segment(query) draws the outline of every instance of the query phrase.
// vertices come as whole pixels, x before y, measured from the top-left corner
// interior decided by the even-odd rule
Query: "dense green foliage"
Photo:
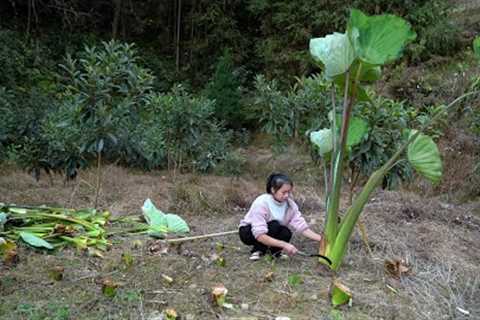
[[[215,106],[214,101],[201,97],[193,96],[180,86],[176,86],[168,95],[154,93],[146,97],[146,103],[143,116],[145,122],[142,127],[148,129],[141,138],[143,151],[150,155],[162,149],[171,168],[180,168],[184,166],[201,171],[206,171],[214,167],[218,161],[223,159],[228,152],[230,136],[213,117]]]
[[[237,69],[235,70],[230,52],[227,50],[217,63],[213,77],[207,85],[204,91],[204,95],[208,98],[215,101],[215,110],[214,114],[217,119],[225,122],[229,127],[238,129],[242,127],[245,122],[244,116],[246,112],[242,108],[241,98],[242,98],[240,75]]]
[[[228,154],[230,136],[213,117],[215,102],[206,98],[192,96],[179,86],[168,94],[160,94],[153,91],[152,86],[155,80],[151,72],[137,63],[138,54],[132,45],[111,41],[102,43],[99,47],[86,47],[74,57],[68,55],[58,71],[52,90],[47,94],[34,87],[28,94],[18,90],[0,88],[0,109],[4,115],[0,121],[0,141],[4,157],[29,169],[38,177],[41,169],[48,171],[63,171],[68,179],[75,177],[79,168],[83,168],[97,160],[103,159],[148,168],[166,167],[170,162],[177,168],[185,167],[201,171],[209,170]]]
[[[49,39],[49,47],[54,49],[54,57],[64,46],[74,50],[79,39],[90,39],[97,37],[107,40],[114,38],[136,43],[143,48],[140,53],[163,87],[174,81],[187,79],[200,88],[211,76],[211,67],[227,48],[231,50],[233,61],[251,71],[264,73],[269,79],[277,78],[281,83],[292,82],[290,75],[308,74],[312,69],[309,57],[305,50],[309,39],[339,30],[343,30],[350,8],[357,8],[369,14],[390,13],[403,17],[411,23],[418,36],[418,41],[407,49],[410,58],[415,61],[427,59],[434,55],[449,55],[458,50],[461,43],[456,26],[449,22],[448,15],[453,8],[447,0],[394,1],[384,0],[371,1],[359,0],[342,1],[338,0],[328,1],[302,0],[294,1],[256,0],[240,1],[206,0],[186,1],[170,0],[161,2],[149,0],[130,2],[124,0],[108,1],[77,0],[65,2],[56,1],[34,2],[35,6],[33,15],[26,1],[13,0],[0,3],[1,27],[20,31],[32,36]],[[66,34],[59,34],[57,30],[65,30]]]
[[[320,126],[325,123],[325,119],[330,102],[327,89],[325,82],[321,77],[315,76],[297,79],[297,84],[285,93],[280,90],[277,80],[268,81],[263,75],[257,75],[255,82],[255,88],[253,95],[251,106],[249,110],[250,118],[255,119],[260,125],[262,130],[273,137],[274,146],[277,150],[281,150],[286,144],[289,139],[303,134],[313,128]]]
[[[274,148],[279,151],[292,138],[304,137],[308,132],[328,125],[327,114],[332,105],[330,88],[320,76],[312,76],[312,61],[305,49],[310,38],[343,28],[350,8],[357,7],[368,13],[391,12],[403,17],[410,22],[417,33],[417,41],[406,48],[407,62],[427,59],[433,55],[452,55],[458,48],[459,36],[454,37],[447,18],[449,11],[444,0],[426,1],[338,1],[320,2],[311,0],[291,1],[254,0],[212,1],[198,0],[190,2],[174,0],[159,2],[147,0],[128,2],[121,0],[109,2],[85,1],[70,1],[68,5],[59,1],[34,2],[34,12],[25,1],[12,0],[0,3],[0,64],[3,74],[0,84],[0,110],[4,116],[0,118],[0,160],[14,162],[38,175],[41,169],[63,171],[72,178],[78,170],[100,159],[144,168],[181,167],[197,170],[210,170],[223,158],[236,167],[244,160],[228,153],[229,142],[245,135],[245,130],[260,129],[272,135]],[[390,128],[371,125],[370,130],[386,131],[371,135],[350,155],[358,170],[367,175],[380,159],[389,154],[394,140],[373,141],[387,135]],[[365,150],[375,150],[376,157],[366,160]],[[343,96],[336,94],[336,103],[340,108]],[[403,178],[408,176],[406,168],[396,175]],[[368,121],[381,121],[381,113]],[[223,168],[224,172],[238,172],[235,168]],[[386,111],[385,118],[395,114],[395,107],[390,113]],[[234,130],[231,134],[224,130],[224,126]],[[110,38],[123,40],[111,43]],[[135,45],[125,44],[135,40]]]

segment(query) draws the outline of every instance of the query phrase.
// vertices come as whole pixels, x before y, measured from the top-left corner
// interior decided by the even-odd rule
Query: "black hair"
[[[293,183],[291,179],[286,175],[281,173],[273,173],[267,178],[266,189],[267,193],[271,194],[279,190],[284,184],[287,184],[293,187]],[[272,191],[273,188],[273,192]]]

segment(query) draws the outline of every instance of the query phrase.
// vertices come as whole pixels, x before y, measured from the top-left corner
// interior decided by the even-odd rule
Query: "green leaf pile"
[[[147,199],[142,207],[142,211],[147,222],[149,226],[148,229],[148,234],[154,237],[162,237],[169,233],[187,233],[190,231],[187,223],[178,215],[169,213],[165,214],[154,206],[153,202],[149,199]]]
[[[51,250],[57,247],[72,245],[80,249],[91,249],[106,250],[110,244],[106,238],[106,233],[104,227],[110,216],[109,211],[99,212],[94,209],[86,209],[78,210],[48,207],[44,206],[34,207],[0,204],[0,236],[4,237],[12,241],[22,240],[27,244],[33,247],[47,249]]]

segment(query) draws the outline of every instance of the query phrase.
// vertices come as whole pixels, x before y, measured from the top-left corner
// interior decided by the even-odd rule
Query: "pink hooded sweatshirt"
[[[240,226],[252,225],[252,232],[255,238],[258,238],[259,236],[268,232],[268,228],[267,223],[273,220],[267,201],[267,197],[273,197],[269,194],[263,194],[255,199],[246,215],[240,222]],[[302,216],[298,208],[298,205],[291,199],[287,199],[287,209],[284,218],[280,223],[285,226],[293,228],[297,232],[303,232],[309,227],[305,220]]]

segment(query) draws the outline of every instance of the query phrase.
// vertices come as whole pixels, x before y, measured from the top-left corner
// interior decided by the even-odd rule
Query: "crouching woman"
[[[263,255],[268,252],[275,257],[287,257],[285,254],[290,256],[295,254],[299,251],[294,245],[290,244],[292,233],[291,229],[312,240],[320,242],[323,237],[311,230],[299,211],[298,206],[292,198],[293,183],[289,177],[283,174],[272,174],[267,178],[266,189],[267,193],[260,195],[255,199],[246,215],[240,222],[239,231],[240,240],[245,244],[252,247],[250,260],[257,260]]]

